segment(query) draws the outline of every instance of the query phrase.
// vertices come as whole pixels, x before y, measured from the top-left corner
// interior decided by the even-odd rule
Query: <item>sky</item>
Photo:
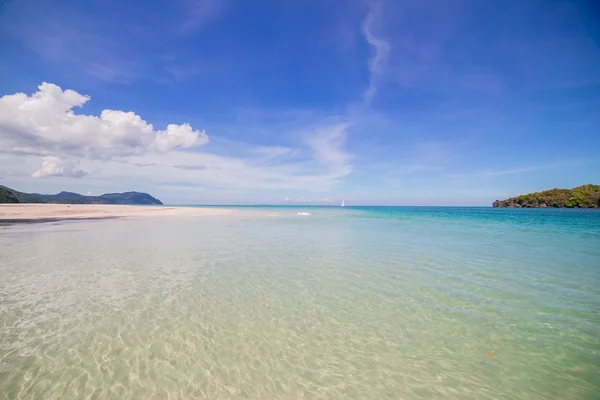
[[[131,1],[111,0],[0,0],[0,184],[27,192],[54,193],[64,190],[93,195],[130,190],[148,192],[168,204],[295,204],[338,205],[343,198],[347,205],[490,205],[494,200],[557,187],[566,188],[588,183],[600,184],[600,7],[595,1],[389,0],[300,0],[164,0]]]

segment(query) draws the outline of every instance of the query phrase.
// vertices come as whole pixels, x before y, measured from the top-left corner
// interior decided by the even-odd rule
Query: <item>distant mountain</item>
[[[0,185],[0,203],[43,203],[66,204],[110,204],[133,205],[163,205],[161,201],[146,193],[135,192],[113,193],[104,194],[100,196],[86,196],[76,193],[63,191],[57,194],[52,195],[33,193],[25,193]]]
[[[600,185],[587,184],[571,189],[555,189],[522,195],[504,200],[497,200],[493,203],[493,207],[530,208],[600,208]]]

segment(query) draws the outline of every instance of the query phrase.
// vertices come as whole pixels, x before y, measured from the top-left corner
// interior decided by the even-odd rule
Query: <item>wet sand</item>
[[[64,220],[121,218],[126,217],[158,217],[167,216],[171,217],[184,216],[206,216],[231,214],[232,210],[208,208],[188,207],[153,206],[121,205],[91,204],[0,204],[0,223],[21,223],[46,222]]]

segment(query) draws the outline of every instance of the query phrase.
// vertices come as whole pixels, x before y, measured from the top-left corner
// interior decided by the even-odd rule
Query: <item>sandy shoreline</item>
[[[153,206],[121,205],[91,204],[0,204],[0,223],[17,223],[44,222],[64,220],[121,218],[126,217],[156,217],[201,216],[222,215],[231,214],[233,210],[209,208],[185,207]]]

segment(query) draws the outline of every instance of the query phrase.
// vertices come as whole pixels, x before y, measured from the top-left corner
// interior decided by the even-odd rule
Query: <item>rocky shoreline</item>
[[[535,205],[529,204],[520,204],[516,198],[511,198],[504,200],[497,200],[493,202],[492,206],[496,208],[561,208],[561,206],[553,207],[549,206],[545,203]]]

